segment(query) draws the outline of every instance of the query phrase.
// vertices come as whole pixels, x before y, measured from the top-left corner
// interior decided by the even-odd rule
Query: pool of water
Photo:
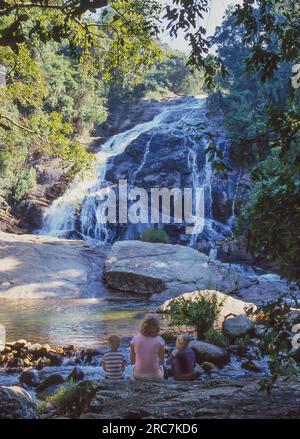
[[[6,340],[10,341],[22,338],[32,342],[47,343],[51,345],[65,345],[72,344],[77,347],[87,347],[104,346],[109,335],[116,334],[124,338],[128,338],[138,333],[143,317],[150,308],[148,300],[126,301],[122,302],[100,298],[89,298],[91,299],[37,300],[22,300],[18,301],[0,300],[0,323],[6,327]]]

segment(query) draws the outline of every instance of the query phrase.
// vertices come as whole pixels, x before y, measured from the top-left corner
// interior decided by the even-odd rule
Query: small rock
[[[37,369],[42,369],[42,368],[50,366],[51,362],[51,360],[47,358],[43,357],[44,358],[38,358],[34,363]]]
[[[212,363],[208,362],[203,362],[201,365],[201,366],[205,372],[209,373],[210,372],[218,368]]]
[[[50,366],[61,366],[63,362],[63,357],[61,355],[57,354],[48,353],[47,355],[47,359],[50,360]]]
[[[41,344],[37,343],[33,344],[31,344],[28,349],[31,352],[36,352],[41,350],[42,348]]]
[[[12,348],[12,349],[16,349],[17,350],[23,348],[25,345],[26,347],[27,341],[23,339],[21,339],[13,343]]]
[[[24,365],[24,363],[22,359],[17,357],[12,357],[14,358],[10,358],[6,366],[10,368],[22,368]]]
[[[2,355],[5,355],[11,352],[12,350],[12,348],[6,345],[5,347],[1,352]]]
[[[253,324],[250,319],[246,317],[241,315],[236,317],[226,319],[223,323],[223,330],[225,335],[232,339],[237,339],[235,338],[241,337],[249,333],[253,330]]]
[[[226,364],[229,360],[229,354],[223,349],[217,346],[204,342],[196,340],[192,340],[189,344],[189,347],[193,349],[195,352],[197,359],[200,364],[203,362],[210,362],[217,365],[222,365]]]
[[[241,367],[250,371],[255,372],[260,372],[264,371],[264,366],[260,363],[258,361],[252,360],[246,360],[241,363]]]
[[[92,399],[91,403],[90,408],[93,413],[100,413],[102,410],[106,402],[106,398],[103,396],[99,394],[96,394],[94,398]]]

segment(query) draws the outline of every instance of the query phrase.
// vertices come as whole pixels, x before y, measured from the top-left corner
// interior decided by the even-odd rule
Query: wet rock
[[[44,393],[47,388],[54,385],[60,385],[64,383],[65,381],[62,375],[61,375],[57,373],[55,374],[53,374],[48,377],[39,384],[36,389],[37,393]]]
[[[11,348],[12,346],[12,350],[17,350],[22,348],[26,346],[27,342],[26,340],[22,339],[20,340],[19,340],[15,342],[13,342]]]
[[[47,356],[48,360],[50,360],[50,366],[61,366],[63,362],[63,357],[61,355],[57,354],[48,353]]]
[[[75,367],[67,378],[67,381],[71,380],[75,382],[83,380],[85,375],[84,371],[79,367]]]
[[[11,368],[22,368],[24,365],[24,363],[22,359],[17,357],[13,357],[8,360],[6,367]]]
[[[51,360],[45,357],[41,358],[40,356],[34,363],[34,364],[38,370],[43,369],[45,367],[46,367],[50,366],[51,362]]]
[[[250,333],[253,329],[253,324],[250,319],[244,316],[239,316],[227,319],[223,322],[223,328],[224,334],[230,338],[231,339],[235,339],[243,336]]]
[[[23,389],[15,386],[9,387],[0,386],[0,419],[38,419],[39,417],[38,410],[36,405],[33,401],[30,395]]]
[[[22,373],[19,379],[20,384],[24,384],[30,387],[36,387],[40,384],[40,380],[37,371],[33,370],[27,370],[23,372]]]
[[[38,343],[33,343],[35,344],[31,344],[28,348],[29,352],[34,353],[38,353],[38,356],[42,348],[42,345]]]
[[[217,369],[217,368],[213,363],[207,362],[203,362],[201,365],[201,366],[205,372],[209,373]]]
[[[12,348],[7,345],[5,347],[1,352],[2,355],[5,355],[11,352],[12,350]]]
[[[219,347],[202,341],[196,340],[192,340],[189,345],[195,352],[198,361],[201,365],[204,362],[209,362],[219,366],[226,364],[229,360],[229,354],[223,349]]]

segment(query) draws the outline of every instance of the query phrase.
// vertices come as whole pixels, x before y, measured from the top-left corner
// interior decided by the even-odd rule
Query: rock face
[[[54,238],[28,235],[17,236],[0,232],[0,258],[1,262],[0,279],[0,299],[26,299],[63,298],[76,298],[83,297],[92,290],[96,293],[104,290],[101,277],[104,258],[104,252],[100,247],[96,247],[80,241],[62,240]]]
[[[188,383],[164,382],[160,383],[148,382],[131,382],[124,380],[121,387],[118,383],[106,382],[99,383],[96,395],[92,402],[90,412],[81,416],[86,419],[124,419],[129,417],[155,419],[229,419],[264,419],[299,418],[300,384],[299,378],[279,379],[274,386],[271,396],[260,390],[259,383],[260,378],[245,377],[237,379],[223,378],[204,379],[200,381]]]
[[[152,188],[181,189],[203,187],[205,194],[205,218],[209,220],[209,226],[206,224],[203,232],[194,238],[185,231],[185,222],[169,221],[162,226],[168,234],[173,244],[188,244],[192,241],[196,248],[208,254],[214,244],[231,236],[231,226],[234,221],[236,202],[248,192],[247,182],[230,155],[230,145],[224,133],[222,134],[222,121],[220,117],[216,119],[210,116],[203,96],[199,97],[185,97],[166,100],[160,103],[142,102],[135,108],[119,107],[117,112],[98,129],[96,134],[105,137],[118,133],[118,138],[113,138],[110,146],[113,150],[115,144],[122,145],[117,154],[113,154],[106,163],[104,180],[100,177],[98,182],[101,187],[107,185],[116,187],[121,179],[128,181],[128,188],[143,188],[150,197]],[[99,218],[97,211],[102,202],[96,185],[82,202],[81,213],[72,225],[72,231],[99,239]],[[230,170],[222,174],[216,173],[209,164],[205,141],[199,137],[199,123],[212,130],[218,130],[217,146]],[[147,224],[120,223],[108,225],[105,236],[111,241],[118,239],[141,239],[145,229],[154,226],[148,216]],[[132,204],[132,200],[127,203],[128,207]],[[117,200],[120,193],[116,193]]]
[[[151,294],[169,292],[173,295],[197,289],[215,289],[226,292],[235,291],[242,287],[250,286],[254,280],[234,271],[227,266],[218,262],[211,262],[207,256],[189,247],[177,245],[147,243],[140,241],[119,241],[114,244],[105,262],[104,276],[109,286],[121,290],[144,294]]]
[[[217,346],[204,342],[197,340],[193,340],[189,343],[189,347],[194,350],[197,358],[197,360],[200,364],[204,362],[209,362],[219,366],[226,364],[229,360],[229,354],[223,349]]]
[[[39,416],[36,404],[33,401],[30,395],[23,389],[15,386],[11,387],[0,386],[0,419],[38,419]]]
[[[255,311],[257,308],[255,304],[246,302],[239,300],[215,290],[202,290],[184,294],[179,296],[192,301],[196,300],[199,295],[208,295],[215,294],[217,297],[219,303],[222,303],[222,307],[219,315],[217,323],[221,326],[226,317],[230,315],[233,316],[248,314],[252,311]],[[168,313],[170,309],[170,305],[174,299],[171,299],[166,301],[156,309],[157,312]]]
[[[237,316],[232,318],[226,319],[223,324],[223,330],[226,336],[227,335],[230,339],[234,339],[245,335],[250,333],[253,329],[253,324],[250,319],[242,315],[241,316]]]

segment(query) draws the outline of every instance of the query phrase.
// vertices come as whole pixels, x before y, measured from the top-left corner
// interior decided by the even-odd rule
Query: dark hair
[[[159,334],[160,328],[160,326],[158,318],[153,316],[148,316],[143,320],[141,328],[141,333],[143,336],[150,337],[155,337]]]

